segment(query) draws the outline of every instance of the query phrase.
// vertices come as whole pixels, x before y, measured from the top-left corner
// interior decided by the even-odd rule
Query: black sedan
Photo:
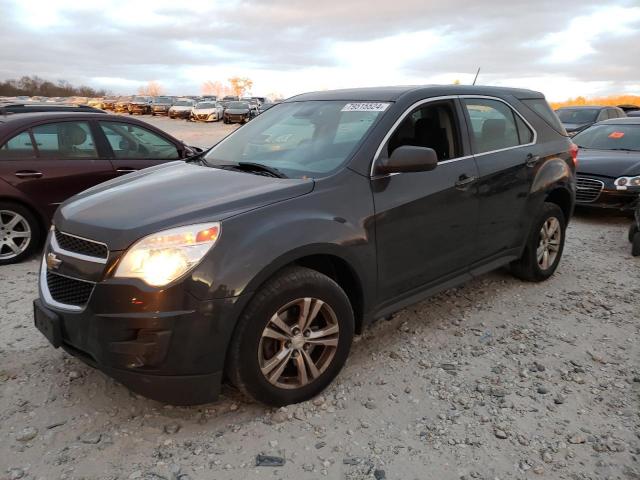
[[[597,122],[619,118],[626,117],[625,111],[617,107],[599,106],[575,106],[573,107],[563,107],[556,110],[556,113],[569,135],[573,136]]]
[[[232,101],[227,104],[223,114],[223,123],[246,123],[258,114],[256,107],[248,102]]]
[[[577,190],[576,199],[578,204],[592,206],[628,210],[640,193],[640,118],[621,118],[610,120],[593,125],[572,138],[579,148],[577,174]]]

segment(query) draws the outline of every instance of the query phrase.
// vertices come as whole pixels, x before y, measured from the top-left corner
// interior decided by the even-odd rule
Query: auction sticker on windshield
[[[348,103],[340,110],[343,112],[382,112],[386,110],[390,104],[389,103],[375,102],[370,102],[362,103]]]

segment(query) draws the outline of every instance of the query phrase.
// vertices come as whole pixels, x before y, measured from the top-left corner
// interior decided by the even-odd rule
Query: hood
[[[640,175],[640,152],[633,152],[610,150],[603,150],[587,149],[579,148],[577,174],[589,174],[605,176],[615,178],[622,176],[629,176]]]
[[[249,113],[249,109],[229,108],[228,107],[225,111],[226,113],[231,114],[237,115],[240,114],[247,114]]]
[[[190,106],[179,106],[175,105],[170,108],[171,109],[177,111],[185,111],[189,110],[189,111],[194,107]]]
[[[314,182],[308,179],[281,179],[246,173],[219,169],[181,162],[171,162],[114,179],[82,192],[63,203],[55,214],[54,223],[60,230],[80,236],[106,242],[111,250],[121,250],[127,248],[135,241],[154,232],[178,226],[221,220],[254,209],[306,194],[313,190]]]
[[[573,123],[563,123],[563,125],[568,133],[571,132],[576,132],[580,131],[589,126],[593,123],[590,122],[588,123],[579,124]]]
[[[195,109],[194,107],[193,111],[194,113],[201,114],[210,114],[215,113],[217,112],[217,108],[196,109]]]

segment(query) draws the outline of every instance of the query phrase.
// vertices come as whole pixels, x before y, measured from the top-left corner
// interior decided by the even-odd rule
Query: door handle
[[[40,172],[34,171],[17,171],[19,172],[15,172],[15,176],[19,178],[39,178],[43,176],[44,175]]]
[[[464,174],[459,177],[458,181],[455,182],[455,187],[460,190],[465,190],[473,183],[477,180],[477,177],[473,176],[468,176]]]
[[[526,157],[526,161],[525,163],[527,167],[532,167],[536,165],[540,159],[542,157],[529,153]]]
[[[131,168],[118,168],[116,171],[116,172],[121,173],[129,173],[137,171],[139,169]]]

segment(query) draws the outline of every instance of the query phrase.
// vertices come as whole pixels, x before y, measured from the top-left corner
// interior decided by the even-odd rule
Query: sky
[[[151,80],[160,83],[166,94],[199,94],[204,81],[225,81],[234,75],[253,79],[253,95],[290,95],[314,90],[387,85],[450,84],[457,80],[464,84],[471,83],[479,66],[481,70],[477,84],[519,87],[542,91],[551,102],[573,97],[640,93],[640,0],[555,0],[180,0],[0,0],[0,80],[32,75],[110,90],[115,94],[131,94]]]

